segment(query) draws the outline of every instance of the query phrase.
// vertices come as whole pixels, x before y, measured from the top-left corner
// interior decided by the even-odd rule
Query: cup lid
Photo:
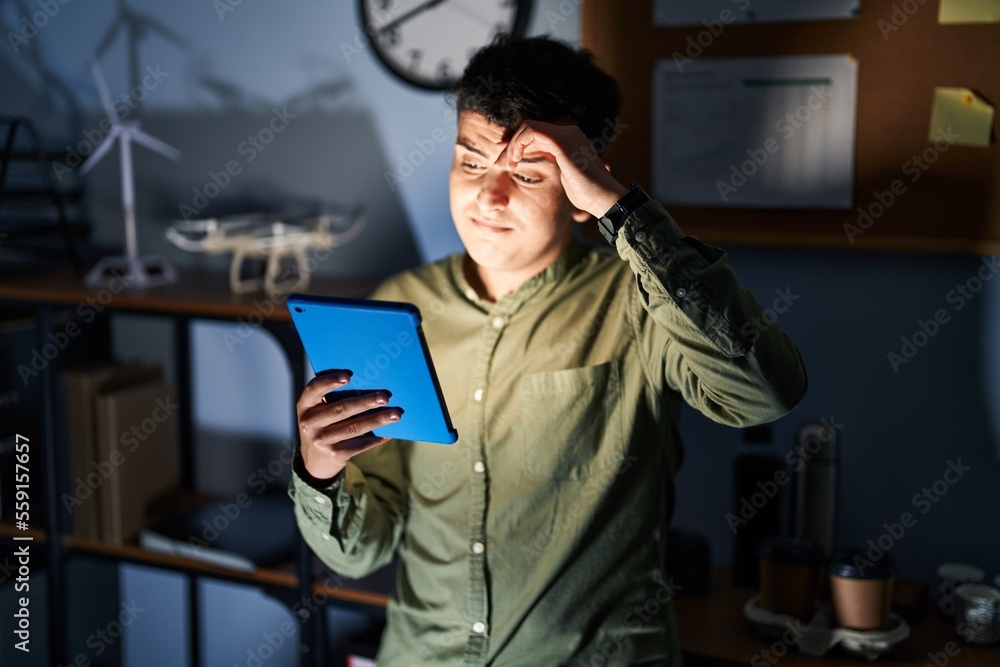
[[[972,565],[961,563],[946,563],[940,565],[937,570],[938,577],[954,581],[963,582],[979,582],[983,580],[985,576],[985,572],[980,568]]]
[[[987,601],[991,602],[1000,601],[1000,589],[990,585],[974,583],[966,583],[958,586],[955,590],[956,596],[969,602]]]
[[[869,553],[873,550],[858,547],[839,550],[830,557],[829,568],[829,575],[855,579],[886,579],[894,576],[896,569],[896,565],[892,556],[884,552]]]
[[[789,565],[820,565],[824,559],[824,554],[821,546],[814,541],[802,538],[790,537],[780,537],[769,539],[763,542],[758,549],[758,554],[761,559],[777,563]]]

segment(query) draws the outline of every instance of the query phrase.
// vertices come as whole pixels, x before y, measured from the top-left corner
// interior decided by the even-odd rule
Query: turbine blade
[[[96,53],[100,55],[108,48],[114,39],[120,26],[120,19],[116,17],[100,42],[97,48]]]
[[[164,156],[177,161],[181,156],[181,152],[165,143],[155,138],[136,128],[132,128],[126,131],[131,139]]]
[[[105,139],[79,168],[79,175],[85,175],[112,147],[119,134],[119,129],[116,125]]]
[[[105,79],[96,58],[92,56],[90,60],[91,67],[99,92],[102,103],[109,119],[113,124],[117,125],[118,119]]]
[[[146,23],[147,29],[151,28],[153,31],[158,32],[169,41],[171,41],[180,46],[189,47],[191,43],[175,30],[149,14],[142,15],[142,20]]]

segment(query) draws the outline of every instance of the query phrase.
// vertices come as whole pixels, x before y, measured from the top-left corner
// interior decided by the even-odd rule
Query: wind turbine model
[[[120,277],[127,287],[149,287],[176,282],[176,272],[167,261],[159,257],[139,257],[136,237],[131,142],[134,141],[170,159],[177,160],[181,155],[179,151],[140,130],[139,120],[120,121],[116,113],[103,75],[95,59],[91,58],[91,66],[103,105],[112,127],[108,135],[81,167],[80,174],[85,174],[110,150],[115,140],[119,141],[121,168],[121,186],[126,232],[126,256],[102,258],[84,279],[88,286],[105,286],[109,277]]]
[[[153,33],[158,33],[164,38],[181,47],[190,47],[190,43],[175,31],[149,14],[142,14],[130,8],[124,0],[117,0],[117,11],[111,24],[97,47],[96,54],[100,58],[114,41],[119,29],[123,34],[128,55],[129,77],[129,89],[133,90],[140,85],[139,76],[139,43],[149,35]]]

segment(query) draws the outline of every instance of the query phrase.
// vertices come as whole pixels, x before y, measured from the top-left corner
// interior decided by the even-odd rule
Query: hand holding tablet
[[[367,392],[334,401],[326,398],[333,391],[348,384],[351,373],[343,369],[318,375],[310,381],[302,393],[296,407],[301,442],[300,449],[307,472],[317,481],[331,480],[344,468],[348,460],[355,455],[384,443],[391,438],[376,436],[372,432],[375,428],[398,421],[403,411],[394,406],[387,406],[389,399],[387,392]]]
[[[317,375],[303,391],[297,406],[304,459],[307,445],[327,451],[312,465],[306,461],[310,473],[318,478],[334,477],[350,457],[393,438],[448,444],[454,443],[458,436],[451,422],[423,335],[419,310],[411,304],[293,294],[287,300],[287,306],[311,364]]]
[[[325,397],[328,405],[343,403],[341,409],[353,413],[367,400],[368,409],[384,410],[390,403],[377,403],[377,398],[391,396],[391,406],[401,408],[406,417],[374,425],[374,436],[448,444],[454,443],[458,438],[447,409],[420,324],[420,311],[412,304],[294,294],[287,299],[288,309],[313,369],[318,373],[325,371],[351,371],[349,383],[317,383],[310,396],[321,390],[338,392]]]

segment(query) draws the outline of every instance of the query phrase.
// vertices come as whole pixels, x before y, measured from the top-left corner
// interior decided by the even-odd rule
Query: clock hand
[[[409,20],[415,16],[446,1],[447,0],[429,0],[417,6],[379,29],[378,34],[383,34],[394,29],[399,25]]]

